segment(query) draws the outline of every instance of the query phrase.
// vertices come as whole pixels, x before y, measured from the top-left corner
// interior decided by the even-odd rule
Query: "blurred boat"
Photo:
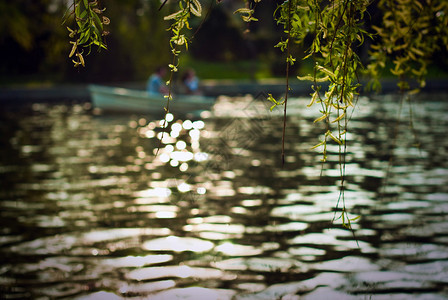
[[[155,94],[151,94],[146,91],[117,87],[113,87],[97,85],[89,85],[88,88],[94,108],[98,108],[105,111],[162,114],[165,112],[164,108],[167,104],[167,100],[163,95]],[[187,114],[210,110],[215,102],[215,98],[198,95],[179,95],[175,94],[170,104],[170,111],[179,114]]]

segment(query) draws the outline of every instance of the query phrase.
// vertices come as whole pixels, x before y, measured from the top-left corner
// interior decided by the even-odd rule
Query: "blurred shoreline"
[[[0,101],[79,101],[81,102],[90,101],[90,96],[87,88],[88,84],[76,84],[72,85],[62,84],[60,85],[25,86],[3,87],[0,88]],[[224,95],[228,96],[251,95],[255,97],[259,95],[271,93],[275,96],[284,95],[286,87],[285,84],[285,79],[265,79],[261,80],[203,80],[200,85],[205,96],[216,96]],[[308,96],[312,91],[312,82],[303,82],[296,80],[290,80],[290,96]],[[441,92],[448,91],[448,79],[431,79],[426,81],[426,86],[420,91],[424,92]],[[398,93],[397,80],[388,79],[381,81],[381,91],[377,94]],[[134,89],[144,89],[144,83],[137,82],[131,83],[105,84],[105,85],[129,88]],[[365,91],[365,83],[361,81],[362,85],[361,95],[375,94],[374,92],[369,91]],[[411,84],[412,89],[418,86]]]

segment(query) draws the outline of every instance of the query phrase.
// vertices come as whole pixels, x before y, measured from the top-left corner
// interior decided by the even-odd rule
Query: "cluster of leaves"
[[[285,119],[284,117],[282,156],[284,156],[284,140],[286,125],[286,109],[289,86],[289,67],[296,62],[296,58],[291,55],[291,47],[295,44],[304,45],[305,37],[312,37],[312,43],[303,59],[313,59],[314,73],[303,76],[298,76],[299,80],[311,81],[313,91],[309,105],[320,105],[320,115],[313,122],[325,122],[325,132],[320,142],[312,148],[322,148],[322,162],[327,160],[327,143],[333,140],[339,147],[339,159],[341,182],[341,188],[340,201],[342,198],[343,206],[341,216],[344,226],[351,227],[344,200],[345,158],[346,149],[345,136],[349,119],[347,110],[354,105],[354,101],[358,94],[359,83],[358,76],[359,70],[363,67],[355,48],[363,44],[365,36],[372,36],[365,31],[363,21],[369,2],[365,0],[336,0],[332,1],[312,0],[288,0],[279,5],[274,15],[278,24],[283,26],[286,37],[279,42],[276,46],[286,53],[286,88],[285,99],[277,100],[270,95],[268,99],[273,103],[271,109],[280,104],[284,105]]]
[[[243,21],[248,22],[254,21],[258,21],[258,19],[254,17],[255,9],[255,5],[262,1],[260,0],[254,0],[253,3],[252,8],[251,6],[249,2],[250,1],[246,1],[246,5],[244,8],[240,8],[235,11],[234,13],[236,14],[240,14]]]
[[[376,32],[378,37],[375,44],[371,48],[371,52],[372,62],[367,66],[369,73],[373,79],[371,83],[374,90],[380,88],[378,79],[381,73],[381,69],[385,68],[387,58],[391,58],[393,63],[393,67],[390,71],[399,78],[399,86],[400,90],[405,91],[410,89],[409,80],[416,79],[421,87],[425,87],[425,79],[428,64],[433,54],[442,47],[448,48],[448,2],[444,0],[423,0],[419,1],[411,0],[398,0],[394,1],[386,0],[382,0],[377,4],[383,13],[382,27],[372,26]],[[410,92],[418,92],[417,88]]]
[[[275,46],[286,52],[286,68],[287,86],[286,95],[283,101],[268,97],[273,104],[272,109],[278,105],[285,105],[285,116],[287,103],[289,66],[294,64],[296,58],[291,56],[291,43],[304,44],[305,37],[312,36],[312,42],[303,59],[312,59],[314,63],[314,73],[298,77],[298,79],[311,81],[313,92],[308,106],[320,104],[320,115],[313,122],[325,122],[325,132],[320,142],[312,148],[321,148],[324,162],[327,158],[327,143],[333,140],[339,147],[339,161],[341,177],[341,197],[344,202],[345,157],[346,149],[345,136],[349,119],[347,111],[356,101],[360,85],[358,73],[364,68],[355,49],[363,44],[366,37],[376,40],[370,51],[372,61],[367,66],[367,73],[373,77],[372,88],[380,88],[378,79],[382,69],[386,67],[386,58],[392,58],[393,64],[391,72],[399,78],[399,86],[402,91],[409,90],[410,86],[407,79],[416,78],[422,88],[425,83],[425,77],[430,57],[441,47],[448,47],[448,18],[445,12],[448,12],[448,3],[443,0],[379,0],[378,7],[383,14],[381,27],[373,26],[376,34],[366,32],[363,20],[370,2],[366,0],[335,0],[331,1],[313,0],[287,0],[278,6],[275,16],[277,23],[283,26],[286,37]],[[350,227],[349,219],[344,205],[341,215],[344,225]],[[321,83],[326,83],[325,89]]]
[[[297,60],[288,53],[291,42],[304,44],[304,38],[311,35],[313,39],[311,45],[303,59],[312,59],[314,63],[314,73],[297,77],[301,80],[307,80],[313,83],[312,87],[313,91],[309,105],[319,104],[321,115],[313,122],[325,122],[326,128],[323,138],[314,148],[322,147],[323,161],[327,159],[327,142],[330,138],[340,146],[345,146],[344,136],[346,132],[348,120],[347,109],[353,105],[359,86],[358,74],[362,64],[355,48],[362,44],[367,33],[363,28],[362,20],[369,2],[365,0],[336,0],[331,2],[312,0],[290,0],[280,5],[276,14],[277,22],[283,25],[287,38],[276,45],[282,50],[287,52],[286,63],[291,65]],[[324,82],[327,89],[323,90]]]
[[[71,40],[72,47],[68,57],[75,57],[72,60],[74,67],[85,66],[84,53],[84,48],[88,49],[86,56],[90,53],[93,45],[97,46],[99,50],[102,49],[107,49],[104,38],[109,32],[104,29],[104,25],[108,25],[110,22],[109,18],[103,15],[104,9],[98,9],[99,4],[97,0],[90,1],[88,0],[73,0],[73,2],[69,9],[70,13],[65,15],[64,22],[65,24],[72,16],[74,20],[73,24],[74,28],[67,26]]]

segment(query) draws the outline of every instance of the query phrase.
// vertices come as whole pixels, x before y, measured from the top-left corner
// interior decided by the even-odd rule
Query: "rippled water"
[[[422,95],[413,100],[411,119],[407,102],[398,118],[399,96],[385,96],[360,99],[349,125],[345,203],[351,217],[362,216],[353,223],[355,235],[341,226],[340,213],[334,213],[339,196],[340,177],[338,148],[330,145],[327,164],[320,165],[321,155],[310,148],[317,143],[323,128],[311,122],[318,116],[315,109],[305,109],[308,98],[290,100],[286,146],[286,164],[281,168],[280,154],[282,122],[278,113],[269,113],[267,105],[251,98],[219,99],[214,116],[200,120],[174,120],[158,154],[154,155],[160,139],[160,122],[149,117],[109,115],[93,112],[87,103],[73,104],[40,103],[5,106],[0,114],[1,246],[0,289],[2,298],[181,299],[448,299],[448,142],[446,138],[448,105],[448,95]]]

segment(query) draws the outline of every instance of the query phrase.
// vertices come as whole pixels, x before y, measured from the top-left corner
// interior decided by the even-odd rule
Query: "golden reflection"
[[[197,193],[201,195],[205,194],[207,190],[206,189],[205,187],[198,187],[196,191]]]
[[[188,170],[188,164],[186,163],[182,163],[179,168],[180,171],[184,172]]]
[[[134,195],[136,197],[143,197],[141,198],[148,197],[169,197],[171,194],[171,190],[167,188],[157,187],[155,188],[149,189],[135,192]]]
[[[177,189],[181,192],[187,192],[191,190],[191,186],[188,184],[184,182],[180,184],[177,187]]]
[[[198,224],[192,224],[186,225],[182,228],[187,231],[203,232],[201,231],[218,232],[234,234],[241,234],[245,232],[245,226],[240,224],[224,224],[204,223],[200,223]]]
[[[182,129],[182,125],[179,123],[176,123],[172,124],[171,128],[172,132],[180,132]]]
[[[168,164],[173,167],[177,168],[182,172],[186,172],[191,166],[185,162],[193,160],[198,161],[196,162],[208,160],[208,154],[200,152],[200,145],[199,140],[201,136],[201,131],[205,126],[204,121],[178,120],[173,123],[165,125],[163,120],[157,122],[159,123],[152,122],[145,126],[139,128],[138,131],[139,135],[144,138],[151,138],[155,137],[160,140],[166,146],[159,148],[155,147],[152,151],[154,155],[157,154],[156,160],[164,164]],[[158,163],[148,163],[147,161],[149,158],[145,151],[136,149],[138,159],[142,160],[140,164],[145,166],[145,169],[150,170],[156,167]],[[156,134],[155,129],[158,126],[162,126],[169,127],[166,132],[161,131]],[[180,139],[181,137],[186,139]],[[143,124],[143,122],[138,124]]]
[[[139,293],[143,294],[168,289],[174,287],[175,287],[176,284],[174,280],[161,280],[163,281],[147,282],[148,283],[129,284],[123,283],[119,288],[119,292],[123,294],[130,293],[128,294],[135,293]],[[93,299],[109,299],[108,295],[104,295],[106,296],[101,298],[99,294],[98,297]],[[110,298],[113,299],[113,297]]]
[[[171,151],[170,157],[171,159],[184,162],[192,160],[194,158],[194,154],[190,152],[186,151],[173,151],[172,153]]]
[[[172,138],[176,138],[179,137],[180,133],[181,132],[177,131],[172,130],[170,133],[170,135]]]
[[[306,261],[315,261],[317,256],[322,256],[326,254],[326,251],[322,249],[307,247],[290,247],[288,251],[288,253],[289,253],[295,256],[300,256],[300,259]]]
[[[272,192],[272,190],[270,187],[262,186],[243,186],[238,188],[238,193],[251,195],[254,194],[268,194]]]
[[[168,144],[172,144],[176,142],[176,139],[163,132],[159,132],[157,135],[157,138],[163,142],[161,143]]]
[[[145,132],[145,136],[148,138],[152,138],[155,137],[155,132],[152,130],[148,130]]]
[[[192,218],[187,220],[187,223],[193,224],[208,223],[230,223],[232,222],[232,218],[230,216],[224,215],[214,215],[212,216],[204,217],[200,217]]]
[[[181,150],[185,149],[187,145],[186,146],[186,142],[182,140],[180,140],[176,142],[176,148],[180,150]]]
[[[206,240],[190,237],[180,237],[169,235],[169,236],[161,238],[150,240],[146,242],[142,245],[142,248],[149,251],[167,251],[182,252],[186,251],[199,252],[203,252],[210,251],[215,245],[211,242]]]
[[[193,128],[193,124],[191,120],[185,120],[182,125],[182,127],[186,130],[191,130],[189,129]]]
[[[194,121],[193,124],[193,128],[198,129],[203,129],[205,127],[205,123],[201,120],[196,120],[198,121]]]
[[[182,278],[190,278],[188,277],[196,278],[209,279],[216,278],[220,278],[224,275],[222,271],[217,269],[211,268],[203,268],[191,267],[184,265],[179,266],[173,266],[153,267],[149,267],[135,270],[131,271],[127,274],[127,278],[140,281],[147,280],[162,278],[169,278],[173,277]]]
[[[248,212],[249,211],[245,208],[240,206],[235,206],[231,208],[231,212],[238,214],[247,214]]]
[[[192,140],[199,140],[200,136],[200,131],[198,129],[194,129],[189,132],[189,136],[190,136]]]
[[[132,128],[137,128],[138,124],[137,121],[133,120],[131,120],[128,124],[129,127]]]
[[[142,126],[146,125],[146,121],[147,123],[146,119],[142,118],[141,117],[138,121],[138,123],[141,127]]]
[[[250,207],[261,206],[263,203],[261,199],[252,199],[254,200],[250,199],[252,200],[245,200],[241,201],[241,205],[245,207]]]
[[[194,160],[198,162],[204,161],[208,159],[209,155],[207,153],[201,152],[199,152],[194,154]]]
[[[176,212],[170,211],[159,211],[154,214],[152,214],[155,218],[160,219],[164,219],[175,218],[177,216]]]
[[[215,250],[224,254],[224,255],[231,256],[254,256],[263,253],[263,250],[257,247],[252,246],[244,245],[233,244],[229,242],[226,242],[216,247]]]
[[[137,207],[133,206],[128,208],[128,210],[132,208],[132,212],[143,212],[170,213],[172,214],[178,211],[179,211],[179,207],[172,205],[157,205],[151,204],[153,205],[145,205]]]
[[[165,119],[168,123],[169,122],[173,121],[174,117],[174,115],[170,113],[167,113],[165,117]]]
[[[172,260],[173,256],[169,254],[161,254],[157,255],[135,256],[130,256],[115,258],[106,259],[102,261],[103,264],[118,267],[142,267],[147,265],[167,262]]]
[[[170,161],[170,157],[169,154],[165,153],[163,153],[159,156],[159,160],[162,162],[166,163]]]

